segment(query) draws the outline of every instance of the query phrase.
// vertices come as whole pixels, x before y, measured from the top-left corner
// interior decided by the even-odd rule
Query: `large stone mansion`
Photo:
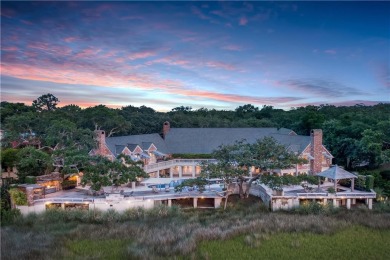
[[[98,148],[91,151],[89,155],[101,155],[113,159],[122,154],[129,156],[135,161],[140,160],[144,161],[146,171],[153,177],[158,177],[162,176],[171,177],[196,177],[200,172],[199,161],[193,160],[192,163],[187,160],[172,160],[173,163],[167,163],[173,154],[210,154],[221,145],[227,145],[243,139],[250,143],[254,143],[257,139],[261,139],[265,137],[272,137],[281,144],[285,145],[290,151],[298,154],[301,158],[305,158],[308,162],[307,164],[297,165],[293,168],[289,169],[278,169],[279,173],[284,174],[315,174],[320,172],[329,168],[332,162],[333,155],[326,149],[322,143],[322,130],[318,129],[312,130],[310,136],[297,135],[293,130],[284,128],[276,129],[278,128],[171,128],[169,121],[163,124],[162,134],[155,133],[151,134],[133,135],[113,137],[106,137],[104,131],[97,130]],[[252,169],[251,172],[255,173],[258,169]]]

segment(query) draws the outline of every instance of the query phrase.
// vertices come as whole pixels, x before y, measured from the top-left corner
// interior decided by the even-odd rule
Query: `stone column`
[[[352,199],[352,205],[355,205],[356,203],[356,199],[354,199],[356,198]]]
[[[347,209],[350,209],[351,207],[351,199],[347,199],[347,204],[346,205]]]
[[[222,198],[215,198],[214,201],[214,207],[216,208],[220,208],[222,200]]]
[[[335,199],[333,199],[333,205],[334,207],[338,207],[337,202],[337,200]]]
[[[193,198],[193,204],[194,208],[197,208],[197,201],[198,199],[197,198]]]
[[[135,189],[136,185],[136,182],[132,181],[134,182],[131,182],[131,185],[132,189]]]
[[[168,207],[171,207],[172,205],[172,200],[170,199],[168,199]]]
[[[182,173],[183,167],[182,166],[178,166],[179,168],[179,178],[182,178]]]
[[[65,209],[65,203],[61,203],[61,207],[64,211]]]
[[[327,203],[327,201],[326,197],[323,201],[324,205],[328,204]]]
[[[34,192],[32,187],[27,187],[26,190],[27,202],[28,206],[34,205],[34,201],[33,196],[34,198]]]
[[[190,168],[192,168],[192,177],[195,178],[196,174],[196,166],[194,165]]]
[[[368,210],[369,208],[371,211],[372,207],[372,199],[367,199]]]
[[[157,174],[156,177],[159,178],[160,178],[160,170],[157,170]]]
[[[170,178],[173,178],[173,174],[174,168],[172,167],[170,167]]]

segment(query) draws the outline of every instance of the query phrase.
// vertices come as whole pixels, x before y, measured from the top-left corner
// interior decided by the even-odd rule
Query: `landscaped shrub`
[[[11,188],[9,191],[9,193],[11,197],[11,201],[12,201],[17,205],[27,205],[27,198],[26,194],[17,188]]]

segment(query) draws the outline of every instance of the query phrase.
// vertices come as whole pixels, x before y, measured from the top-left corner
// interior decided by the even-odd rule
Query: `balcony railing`
[[[172,166],[183,165],[198,165],[202,163],[202,162],[206,162],[213,163],[217,161],[214,159],[174,159],[172,160],[166,161],[153,164],[146,165],[144,168],[145,171],[150,171],[156,169],[167,168]]]
[[[53,203],[79,203],[92,202],[95,200],[91,198],[88,199],[84,198],[46,198],[44,199],[40,199],[34,200],[34,203],[41,203],[39,202],[46,203],[46,202]]]

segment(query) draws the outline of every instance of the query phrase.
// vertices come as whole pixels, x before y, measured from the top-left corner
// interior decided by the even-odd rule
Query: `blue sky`
[[[390,101],[389,63],[390,59],[390,2],[384,2],[222,2],[165,2],[1,2],[1,101],[30,103],[40,95],[50,92],[60,99],[60,105],[75,104],[84,107],[104,104],[110,107],[135,106],[145,105],[161,111],[166,111],[181,105],[199,108],[233,109],[241,105],[250,103],[256,106],[270,105],[279,108],[288,109],[292,107],[323,104],[350,105],[361,103],[368,105]]]

